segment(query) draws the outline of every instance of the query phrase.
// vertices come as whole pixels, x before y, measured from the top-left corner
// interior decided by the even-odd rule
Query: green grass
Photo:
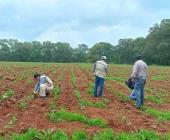
[[[94,133],[93,140],[114,140],[116,136],[115,137],[115,133],[114,135],[112,129],[105,129],[105,130],[99,133],[95,134]]]
[[[25,110],[27,107],[27,103],[24,101],[20,101],[18,105],[18,106],[21,111],[25,111]]]
[[[102,101],[98,102],[94,102],[94,103],[90,101],[82,100],[80,100],[80,105],[83,106],[88,106],[93,107],[102,108],[106,107],[106,103],[105,105]]]
[[[167,80],[169,78],[167,76],[162,74],[163,75],[155,75],[151,77],[151,80],[157,81],[162,80]]]
[[[54,99],[57,99],[60,94],[60,88],[58,84],[55,88],[54,86],[53,92],[52,92],[54,96]]]
[[[154,96],[145,96],[145,99],[154,103],[159,104],[163,103],[164,101],[160,96],[156,96],[152,95]]]
[[[161,120],[170,120],[170,112],[166,111],[160,111],[153,108],[147,107],[143,107],[143,111],[155,117],[156,117]]]
[[[88,106],[95,107],[102,108],[106,107],[106,104],[101,101],[99,102],[94,102],[94,103],[90,101],[82,100],[80,99],[81,97],[80,91],[76,90],[75,93],[75,95],[80,104],[80,106]]]
[[[119,98],[121,102],[125,102],[130,101],[129,97],[126,95],[120,92],[116,92],[115,95]]]
[[[91,95],[95,94],[94,93],[94,83],[90,82],[89,81],[89,86],[88,93]]]
[[[74,67],[72,65],[71,70],[71,80],[73,87],[76,87],[76,77],[74,73]]]
[[[51,111],[56,110],[56,106],[55,103],[51,102],[49,105],[49,107]]]
[[[127,79],[120,77],[106,77],[106,80],[119,82],[120,83],[124,83]]]
[[[48,114],[50,120],[54,121],[56,122],[65,120],[68,121],[78,121],[91,126],[106,127],[107,125],[107,123],[103,120],[98,118],[92,119],[90,119],[85,116],[81,114],[70,112],[67,111],[63,109],[59,111],[53,111]]]
[[[16,133],[11,134],[4,137],[2,137],[1,135],[0,140],[6,140],[4,139],[11,140],[170,140],[170,134],[160,135],[154,131],[146,130],[139,130],[136,132],[130,132],[132,133],[125,132],[117,133],[113,132],[113,130],[109,128],[103,130],[97,133],[95,133],[91,136],[88,135],[85,131],[81,130],[76,130],[72,133],[73,134],[68,136],[63,130],[58,130],[54,132],[48,129],[46,130],[37,131],[39,130],[33,128],[29,128],[28,130],[23,133],[18,134]]]
[[[71,140],[89,140],[86,133],[84,131],[76,130],[75,130],[72,135],[72,136]]]
[[[14,95],[14,91],[11,89],[10,89],[7,91],[2,95],[0,95],[0,99],[1,101]]]

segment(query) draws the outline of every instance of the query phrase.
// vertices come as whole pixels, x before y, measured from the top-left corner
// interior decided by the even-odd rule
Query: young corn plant
[[[56,110],[56,105],[55,104],[51,102],[49,105],[50,110],[52,111]]]
[[[73,132],[71,140],[89,140],[86,133],[83,131],[77,130]]]
[[[19,109],[22,111],[26,111],[25,110],[27,107],[27,103],[24,101],[20,101],[18,107],[19,105]]]
[[[71,72],[71,79],[73,87],[76,87],[76,77],[74,73],[74,69],[72,65]]]
[[[53,90],[54,99],[57,99],[60,93],[60,88],[58,84]]]
[[[6,128],[10,128],[14,125],[16,124],[17,120],[16,116],[14,114],[8,123],[5,127]]]
[[[1,101],[14,95],[14,91],[11,89],[10,89],[7,91],[2,95],[0,95],[0,99]]]
[[[103,120],[98,118],[92,119],[90,119],[85,116],[81,114],[70,112],[67,111],[63,109],[59,111],[53,111],[48,114],[50,120],[55,121],[53,122],[63,121],[61,120],[72,121],[78,121],[91,126],[106,127],[107,125],[107,123]]]
[[[53,134],[51,137],[51,140],[69,140],[69,139],[66,133],[61,130],[59,130],[54,133]]]
[[[90,82],[89,81],[89,86],[88,93],[92,95],[93,95],[94,91],[94,83]]]

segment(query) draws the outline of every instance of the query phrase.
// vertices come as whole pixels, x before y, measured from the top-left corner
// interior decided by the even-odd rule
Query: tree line
[[[95,44],[90,48],[85,44],[79,44],[77,48],[72,48],[69,43],[61,42],[54,43],[49,41],[41,42],[37,41],[27,42],[23,42],[13,39],[0,39],[0,61],[16,61],[29,62],[27,61],[36,62],[94,62],[100,58],[103,55],[107,56],[108,60],[106,61],[110,62],[122,64],[133,64],[136,55],[142,55],[145,61],[149,64],[170,65],[170,19],[163,19],[160,24],[156,24],[149,29],[149,34],[145,37],[139,37],[134,39],[130,38],[122,39],[119,40],[117,45],[113,45],[109,43],[105,42],[100,42]]]

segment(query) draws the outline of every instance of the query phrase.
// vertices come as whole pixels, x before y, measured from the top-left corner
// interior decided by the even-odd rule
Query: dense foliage
[[[160,24],[156,24],[149,29],[149,34],[145,38],[141,37],[134,39],[129,38],[127,39],[120,39],[117,45],[115,46],[109,43],[105,42],[96,43],[92,47],[88,48],[87,44],[79,44],[77,48],[72,48],[69,43],[63,43],[61,42],[53,43],[49,41],[43,42],[34,41],[30,42],[21,42],[17,40],[11,39],[0,39],[0,61],[22,61],[26,62],[26,61],[49,62],[93,62],[100,58],[101,55],[106,55],[108,59],[108,62],[121,63],[133,63],[135,56],[139,54],[143,55],[145,61],[149,64],[170,65],[170,19],[163,19]]]

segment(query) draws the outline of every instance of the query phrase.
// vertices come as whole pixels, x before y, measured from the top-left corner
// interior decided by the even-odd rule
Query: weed
[[[56,105],[53,103],[51,103],[50,102],[49,107],[51,111],[56,110]]]
[[[71,140],[88,140],[86,133],[82,131],[78,130],[77,130],[73,132]]]
[[[113,134],[112,129],[105,129],[104,131],[94,135],[93,138],[93,140],[115,140],[115,137],[117,137]]]
[[[55,121],[55,122],[64,120],[71,121],[79,121],[86,124],[93,126],[106,127],[107,125],[107,123],[106,122],[102,120],[97,118],[95,119],[89,119],[85,116],[81,114],[71,112],[67,112],[67,111],[63,109],[59,111],[53,111],[48,114],[50,120]]]
[[[53,90],[54,99],[57,99],[60,93],[60,88],[58,84]]]
[[[21,134],[15,134],[17,133],[12,134],[11,139],[14,140],[32,140],[37,138],[39,132],[35,129],[32,128],[28,129],[25,133]]]
[[[93,102],[82,100],[80,100],[80,105],[83,106],[88,106],[101,108],[107,107],[106,106],[102,101],[93,103]]]
[[[26,109],[27,105],[28,104],[24,101],[20,101],[18,106],[20,106],[18,107],[22,110],[20,111],[24,111]]]
[[[10,89],[7,91],[2,95],[0,95],[0,100],[3,100],[14,95],[14,91],[11,89]]]
[[[170,112],[169,112],[165,111],[167,112],[163,111],[159,111],[155,109],[148,107],[144,107],[143,109],[145,112],[158,118],[161,120],[170,120]]]
[[[58,131],[54,133],[51,137],[51,140],[68,140],[68,137],[66,133],[60,130],[58,130]]]

